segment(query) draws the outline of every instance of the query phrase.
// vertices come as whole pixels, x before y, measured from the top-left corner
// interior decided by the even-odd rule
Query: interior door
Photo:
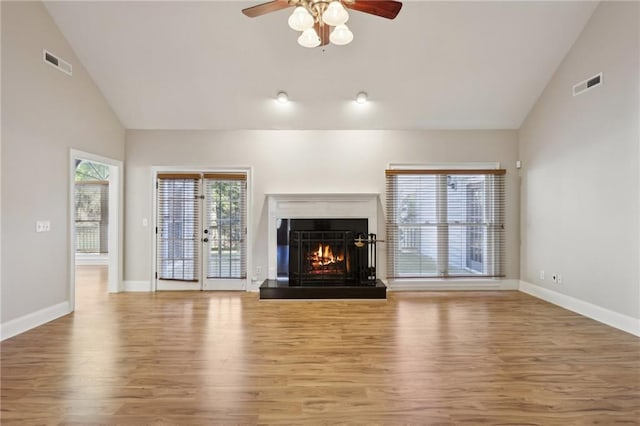
[[[245,290],[247,285],[246,268],[246,174],[212,173],[205,173],[203,182],[204,202],[203,227],[203,288],[209,290]]]

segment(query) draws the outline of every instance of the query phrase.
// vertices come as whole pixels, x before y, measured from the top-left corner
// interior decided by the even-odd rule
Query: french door
[[[156,290],[242,290],[246,288],[246,173],[161,173],[157,175],[156,264]]]

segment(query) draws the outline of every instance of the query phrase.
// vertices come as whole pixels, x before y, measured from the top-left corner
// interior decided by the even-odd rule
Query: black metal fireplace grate
[[[376,280],[375,251],[375,234],[366,234],[349,231],[290,231],[289,242],[289,285],[342,285],[346,284],[357,285],[375,285]]]

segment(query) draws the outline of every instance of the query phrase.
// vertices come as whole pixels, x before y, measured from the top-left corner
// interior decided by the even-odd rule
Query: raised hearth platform
[[[260,296],[260,300],[281,299],[386,299],[386,285],[379,280],[376,280],[376,284],[371,286],[357,285],[323,285],[325,286],[313,285],[289,286],[288,281],[265,280],[259,288]]]

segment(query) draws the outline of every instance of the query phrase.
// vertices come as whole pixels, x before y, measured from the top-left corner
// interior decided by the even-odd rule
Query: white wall
[[[640,318],[639,235],[639,151],[640,47],[639,40],[640,4],[636,2],[602,2],[525,121],[519,133],[520,158],[523,162],[521,199],[522,225],[521,280],[568,297],[563,299],[596,310],[607,311],[633,318]],[[572,97],[572,85],[603,71],[603,85],[578,96]],[[553,272],[562,274],[563,284],[554,284],[550,278]],[[539,278],[539,270],[545,270],[545,280]]]
[[[2,282],[1,319],[4,333],[7,322],[61,306],[68,302],[70,277],[68,253],[69,233],[69,153],[72,148],[120,160],[124,159],[124,129],[40,2],[1,2],[2,14],[2,180]],[[69,76],[44,63],[41,56],[43,47],[73,64],[73,76]],[[51,220],[51,233],[35,233],[35,222],[39,219]]]
[[[253,166],[253,235],[254,247],[249,249],[253,257],[253,265],[261,268],[263,272],[258,278],[264,279],[267,271],[267,212],[265,193],[380,193],[383,203],[385,183],[384,171],[388,163],[481,162],[500,162],[507,170],[506,222],[507,232],[506,268],[507,278],[516,279],[519,273],[519,216],[518,177],[515,168],[517,140],[515,131],[237,131],[160,131],[128,130],[126,143],[125,198],[125,281],[150,282],[152,229],[143,227],[142,222],[146,217],[152,224],[152,193],[151,166],[192,166],[210,167]],[[384,257],[378,265],[383,267],[379,276],[384,277]],[[379,231],[384,230],[384,223],[379,223]],[[249,271],[249,276],[255,275],[255,271]]]

